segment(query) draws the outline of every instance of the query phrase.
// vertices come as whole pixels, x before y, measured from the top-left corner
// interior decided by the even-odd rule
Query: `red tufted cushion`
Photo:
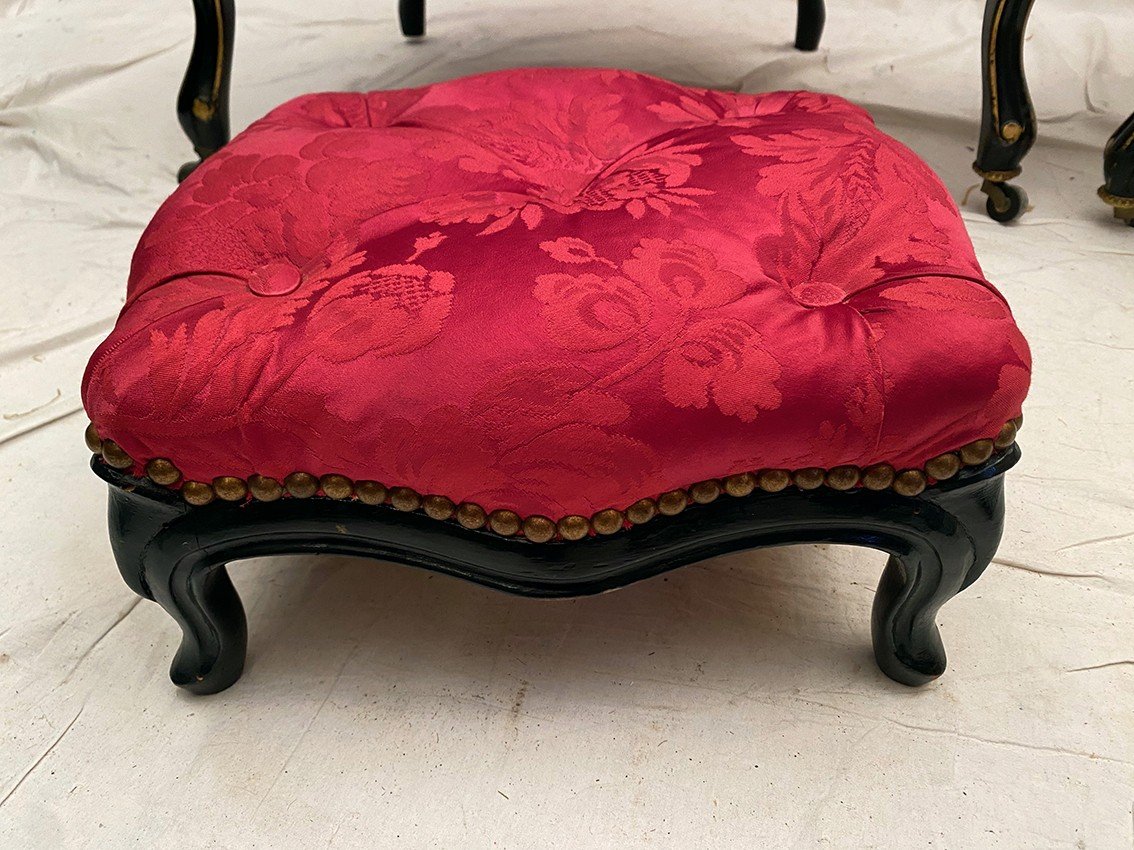
[[[1001,296],[982,276],[956,207],[932,171],[905,147],[876,129],[866,112],[836,97],[800,92],[742,95],[693,89],[624,71],[543,69],[499,72],[405,91],[307,95],[279,107],[198,168],[159,210],[134,255],[126,305],[112,334],[93,355],[84,382],[84,402],[99,435],[116,441],[136,462],[168,457],[188,479],[335,473],[552,518],[616,507],[698,481],[749,470],[891,463],[900,470],[996,432],[1019,412],[1029,381],[1029,352]]]

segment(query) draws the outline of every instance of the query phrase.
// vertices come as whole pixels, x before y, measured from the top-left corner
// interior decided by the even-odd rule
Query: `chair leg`
[[[207,157],[225,145],[230,139],[229,106],[229,83],[231,70],[235,19],[234,0],[193,0],[195,15],[195,38],[189,63],[177,100],[177,112],[181,126],[193,145],[199,160],[184,164],[178,172],[178,181],[183,180]]]
[[[1131,115],[1118,129],[1110,139],[1106,147],[1104,160],[1105,184],[1100,188],[1099,193],[1103,200],[1114,208],[1114,216],[1134,227],[1134,115]]]
[[[399,0],[398,12],[401,31],[405,37],[420,37],[424,35],[425,29],[425,0]]]
[[[941,513],[913,533],[904,533],[905,551],[892,553],[881,579],[873,604],[872,629],[875,658],[882,671],[890,678],[907,685],[921,685],[941,675],[946,670],[946,655],[934,617],[942,605],[977,579],[993,558],[1002,534],[1004,509],[1003,478],[999,475],[968,488],[926,495],[927,513],[935,507]]]
[[[982,191],[988,196],[987,211],[994,220],[1005,223],[1019,217],[1027,208],[1027,195],[1008,182],[1021,173],[1020,163],[1036,141],[1036,120],[1025,77],[1022,52],[1027,22],[1034,0],[987,0],[983,25],[982,50],[983,105],[981,128],[974,170],[983,178]]]
[[[797,13],[797,24],[795,42],[796,49],[803,51],[815,51],[819,46],[825,22],[825,0],[798,0]]]

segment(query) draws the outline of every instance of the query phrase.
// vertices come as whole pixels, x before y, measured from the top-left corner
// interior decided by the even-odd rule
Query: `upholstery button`
[[[256,270],[248,279],[247,284],[249,289],[255,294],[263,296],[280,296],[288,294],[295,290],[300,282],[300,271],[291,264],[283,263],[274,263]]]
[[[798,285],[791,290],[793,296],[801,305],[809,307],[818,307],[834,305],[840,302],[846,297],[847,293],[834,285],[820,282],[816,283],[812,282]]]

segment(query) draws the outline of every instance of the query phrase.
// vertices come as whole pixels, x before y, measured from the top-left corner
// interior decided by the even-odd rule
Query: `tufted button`
[[[831,284],[820,282],[812,282],[795,286],[790,292],[801,305],[808,307],[820,307],[833,305],[841,302],[848,295],[845,291]]]
[[[300,271],[290,263],[271,263],[254,271],[247,280],[248,288],[255,294],[262,296],[280,296],[292,293],[300,284]]]

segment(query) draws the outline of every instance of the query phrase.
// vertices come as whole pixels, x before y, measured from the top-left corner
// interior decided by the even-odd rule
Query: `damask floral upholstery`
[[[153,458],[167,459],[180,474],[170,487],[227,477],[283,480],[297,471],[363,481],[554,519],[627,506],[646,497],[743,472],[888,464],[900,471],[997,434],[1020,412],[1031,374],[1028,349],[1002,297],[981,272],[957,209],[942,184],[915,154],[877,129],[866,112],[837,97],[801,92],[746,95],[696,89],[625,71],[542,69],[497,72],[411,90],[303,96],[277,108],[203,163],[160,208],[138,246],[119,323],[93,356],[84,379],[84,401],[99,439],[115,443],[139,476]]]

